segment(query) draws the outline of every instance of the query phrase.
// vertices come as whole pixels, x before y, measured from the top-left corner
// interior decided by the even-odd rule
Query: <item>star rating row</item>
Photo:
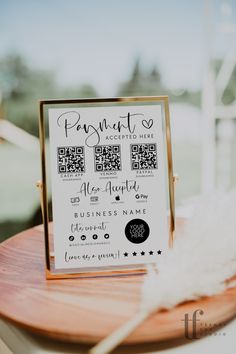
[[[134,256],[134,257],[139,255],[140,254],[141,256],[150,255],[154,255],[155,253],[155,252],[151,250],[152,251],[146,252],[143,251],[139,252],[135,252],[129,253],[127,252],[123,253],[124,257],[128,257],[130,254],[130,256]],[[160,250],[158,250],[157,253],[159,255],[161,255],[162,251]]]

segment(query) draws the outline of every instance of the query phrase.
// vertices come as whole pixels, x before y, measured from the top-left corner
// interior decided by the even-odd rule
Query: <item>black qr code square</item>
[[[157,145],[154,143],[143,143],[139,144],[132,144],[130,145],[131,153],[131,169],[134,170],[143,170],[156,169],[158,168],[157,153]]]
[[[98,145],[94,147],[95,172],[113,171],[121,171],[121,152],[120,145]]]
[[[59,174],[64,173],[74,173],[85,172],[85,160],[84,147],[82,146],[69,146],[65,147],[58,147],[57,150],[57,160],[58,172]]]

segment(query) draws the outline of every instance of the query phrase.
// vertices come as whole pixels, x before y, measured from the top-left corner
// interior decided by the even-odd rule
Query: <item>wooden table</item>
[[[149,344],[129,345],[122,346],[116,349],[112,354],[202,354],[234,354],[236,342],[235,336],[236,330],[236,319],[228,324],[216,335],[206,337],[200,340],[174,340],[167,342],[161,342]],[[81,354],[86,354],[88,350],[91,346],[83,344],[64,343],[57,341],[48,339],[31,333],[4,321],[0,320],[0,332],[3,342],[12,350],[6,351],[4,347],[2,352],[0,342],[0,354]]]
[[[14,236],[0,245],[0,317],[12,323],[2,322],[3,326],[8,328],[7,332],[16,326],[20,328],[18,332],[33,338],[39,338],[38,335],[44,336],[43,341],[48,342],[48,338],[52,338],[73,343],[77,343],[76,348],[83,343],[90,346],[106,336],[130,318],[136,311],[139,305],[139,294],[144,276],[123,276],[107,278],[67,279],[49,281],[45,279],[44,266],[43,232],[41,225]],[[155,348],[161,348],[166,345],[166,340],[177,340],[185,343],[183,318],[185,313],[192,314],[198,307],[204,311],[204,322],[208,324],[228,321],[236,314],[236,289],[232,288],[223,294],[209,298],[202,299],[197,302],[187,302],[170,311],[164,311],[156,313],[148,319],[140,326],[126,339],[125,344],[132,344],[137,351],[137,344],[149,347],[151,342],[163,341],[163,343],[155,344]],[[177,345],[169,341],[168,346]]]

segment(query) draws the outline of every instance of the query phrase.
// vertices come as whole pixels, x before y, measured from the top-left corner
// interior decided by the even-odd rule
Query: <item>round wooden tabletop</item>
[[[43,230],[41,225],[23,232],[0,244],[0,315],[15,324],[37,333],[53,338],[74,342],[95,343],[109,334],[133,316],[138,308],[140,290],[143,279],[142,275],[89,278],[46,280],[45,275]],[[185,335],[184,317],[187,312],[191,316],[196,309],[201,309],[205,312],[201,320],[207,327],[217,325],[230,319],[236,314],[236,288],[233,288],[220,295],[199,300],[201,301],[184,303],[170,311],[161,311],[151,316],[143,323],[126,339],[125,343],[133,343],[150,342],[180,337]]]

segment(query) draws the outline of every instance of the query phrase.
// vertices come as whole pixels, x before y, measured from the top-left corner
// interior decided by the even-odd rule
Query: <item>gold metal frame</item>
[[[42,181],[37,181],[37,187],[39,188],[44,228],[45,249],[46,271],[46,278],[49,279],[66,278],[79,277],[108,276],[143,273],[146,269],[138,267],[126,270],[124,265],[123,269],[101,270],[95,272],[67,273],[52,273],[51,259],[54,259],[54,255],[50,248],[49,235],[49,215],[48,208],[47,185],[45,142],[45,128],[44,109],[46,106],[58,104],[58,105],[79,104],[111,104],[143,102],[144,103],[153,103],[158,102],[163,104],[165,127],[165,136],[167,151],[168,184],[169,196],[170,217],[169,228],[169,248],[173,247],[175,226],[175,183],[177,179],[173,174],[172,146],[171,145],[170,117],[169,110],[169,101],[168,96],[142,96],[138,97],[101,98],[84,99],[52,100],[41,100],[39,103],[39,125],[40,141],[41,161]]]

